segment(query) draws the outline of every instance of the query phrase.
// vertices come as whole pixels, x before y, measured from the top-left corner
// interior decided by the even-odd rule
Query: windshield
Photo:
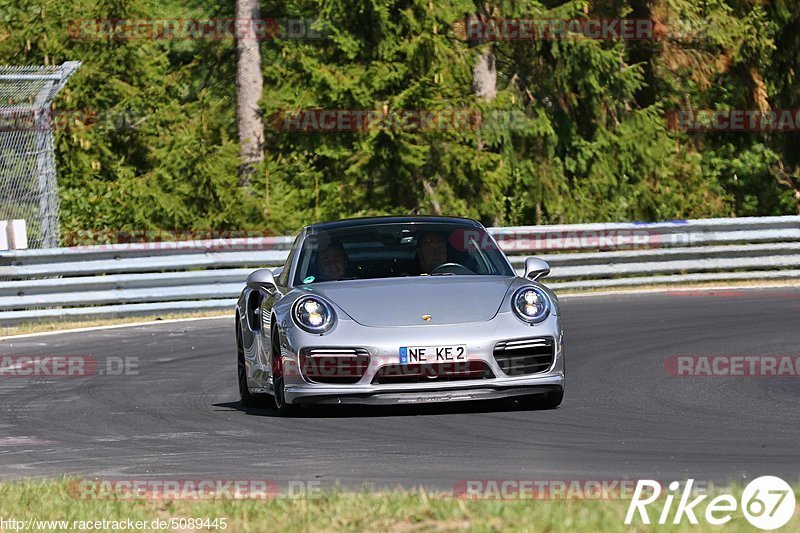
[[[515,275],[504,256],[484,229],[467,224],[439,223],[393,223],[389,224],[371,224],[318,232],[306,238],[300,253],[294,285],[343,280],[445,275],[493,275],[510,276]]]

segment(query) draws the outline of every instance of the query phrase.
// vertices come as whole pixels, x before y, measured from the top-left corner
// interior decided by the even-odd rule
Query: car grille
[[[371,384],[389,384],[422,383],[451,381],[490,379],[495,377],[488,365],[482,361],[468,361],[464,362],[452,362],[446,363],[401,365],[397,364],[386,365],[379,368]]]
[[[494,356],[496,361],[505,374],[511,376],[541,373],[547,371],[553,363],[555,355],[555,345],[552,336],[543,338],[531,338],[503,341],[497,343],[494,349]]]
[[[352,384],[357,382],[362,378],[368,367],[370,358],[367,350],[362,348],[314,348],[302,350],[300,354],[302,372],[307,380],[315,383],[338,384]]]

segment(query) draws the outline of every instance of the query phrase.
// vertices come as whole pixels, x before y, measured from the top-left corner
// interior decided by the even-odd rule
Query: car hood
[[[500,276],[422,276],[418,277],[328,282],[302,288],[303,292],[319,294],[340,308],[355,321],[365,326],[379,327],[433,325],[439,325],[488,321],[496,315],[508,290],[515,278]],[[425,321],[422,315],[430,315],[430,320]]]

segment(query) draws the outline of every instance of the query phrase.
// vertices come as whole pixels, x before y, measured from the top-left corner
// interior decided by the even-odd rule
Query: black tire
[[[273,395],[276,410],[280,416],[287,417],[295,416],[299,411],[299,406],[287,403],[285,399],[285,394],[284,373],[280,357],[275,356],[280,353],[280,342],[277,330],[273,328],[271,336],[272,346],[271,352],[272,362],[272,367]]]
[[[241,405],[247,407],[255,407],[264,406],[266,399],[264,394],[254,394],[250,392],[247,384],[246,373],[246,369],[240,331],[237,324],[236,331],[237,359],[237,375],[240,398]]]

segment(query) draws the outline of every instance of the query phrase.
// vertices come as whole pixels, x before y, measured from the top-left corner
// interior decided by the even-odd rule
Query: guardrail
[[[207,310],[231,310],[249,272],[260,267],[273,267],[283,264],[293,237],[262,237],[236,239],[118,244],[65,248],[0,252],[0,324],[46,319],[88,316],[127,316]],[[545,282],[556,290],[712,281],[800,278],[800,216],[750,218],[693,220],[656,223],[620,223],[490,228],[490,232],[520,270],[526,256],[537,255],[550,263],[552,272]]]

